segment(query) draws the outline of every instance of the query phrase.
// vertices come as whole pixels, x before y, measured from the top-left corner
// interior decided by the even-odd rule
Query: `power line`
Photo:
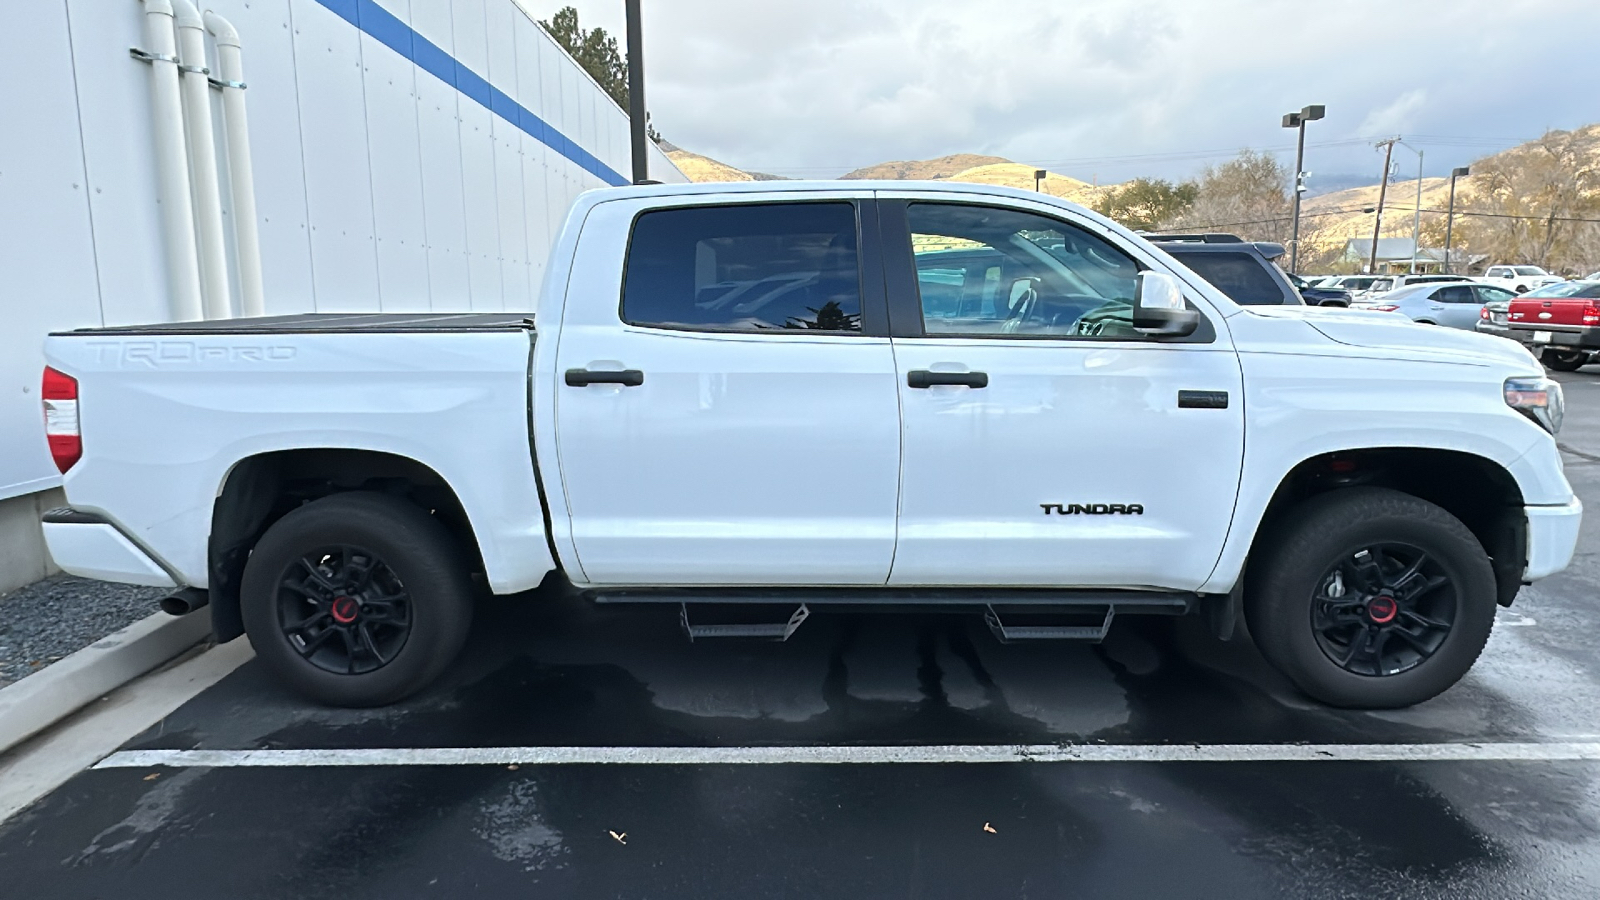
[[[1455,216],[1495,218],[1549,222],[1600,224],[1600,218],[1531,215],[1479,212],[1458,209],[1454,212]],[[1254,220],[1190,226],[1182,226],[1197,231],[1258,225],[1264,225],[1288,222],[1291,217],[1287,215]],[[1374,213],[1373,207],[1355,207],[1311,213],[1302,212],[1302,218],[1322,217],[1355,213]],[[1422,209],[1423,214],[1448,214],[1448,210],[1434,209]]]

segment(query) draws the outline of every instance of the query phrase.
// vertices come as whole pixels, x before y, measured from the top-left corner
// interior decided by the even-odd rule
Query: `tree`
[[[1175,184],[1166,180],[1141,177],[1109,190],[1095,204],[1095,210],[1134,230],[1151,231],[1188,211],[1195,201],[1199,186],[1191,180]]]
[[[1200,231],[1223,231],[1237,234],[1248,240],[1288,241],[1291,230],[1291,205],[1288,190],[1289,174],[1273,155],[1246,149],[1233,159],[1219,165],[1207,166],[1197,182],[1193,201],[1189,208],[1163,224],[1164,228]]]
[[[575,7],[562,7],[550,20],[537,23],[553,38],[581,65],[624,111],[629,110],[628,69],[627,62],[620,52],[617,40],[599,27],[586,31],[582,28]]]
[[[1473,164],[1471,179],[1471,211],[1494,214],[1489,216],[1466,216],[1473,251],[1490,254],[1495,262],[1536,264],[1552,269],[1590,264],[1595,247],[1595,223],[1575,220],[1600,218],[1600,129],[1594,126],[1576,131],[1552,131],[1533,142]]]

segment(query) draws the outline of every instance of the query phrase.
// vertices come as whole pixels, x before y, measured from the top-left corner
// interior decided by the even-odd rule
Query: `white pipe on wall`
[[[226,143],[234,217],[234,232],[238,269],[242,315],[248,317],[264,316],[264,290],[245,100],[241,45],[237,30],[224,18],[207,9],[203,17],[206,28],[214,37],[218,56],[218,81],[221,85]]]
[[[178,68],[173,9],[169,0],[143,0],[146,53],[150,59],[152,94],[152,117],[158,174],[158,201],[161,209],[172,316],[175,321],[197,320],[204,317],[198,265]]]
[[[194,188],[195,219],[204,312],[207,319],[224,319],[232,316],[232,304],[229,292],[226,250],[218,171],[212,127],[204,23],[192,0],[171,0],[176,16],[184,113],[187,126],[189,156]]]

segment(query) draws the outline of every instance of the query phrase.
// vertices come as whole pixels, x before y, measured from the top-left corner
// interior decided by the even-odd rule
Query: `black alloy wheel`
[[[460,652],[466,640],[473,609],[472,561],[455,535],[424,508],[402,497],[361,491],[335,494],[300,505],[272,524],[260,538],[246,562],[240,589],[240,613],[258,660],[284,685],[318,702],[347,707],[379,706],[402,699],[434,681]]]
[[[1363,547],[1329,567],[1318,583],[1311,607],[1311,618],[1318,646],[1340,669],[1364,676],[1392,676],[1409,670],[1428,660],[1447,639],[1456,619],[1456,592],[1447,571],[1421,548],[1397,543],[1376,543]]]
[[[365,674],[385,666],[397,656],[410,636],[412,621],[410,597],[398,576],[383,560],[364,548],[349,546],[329,546],[302,555],[286,568],[279,580],[277,610],[280,627],[291,647],[310,663],[327,672],[349,675]]]

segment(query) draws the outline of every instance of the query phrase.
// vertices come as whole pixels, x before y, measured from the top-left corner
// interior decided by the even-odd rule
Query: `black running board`
[[[1069,640],[1096,642],[1104,639],[1116,617],[1122,614],[1184,615],[1196,607],[1201,597],[1192,593],[1160,591],[1110,590],[823,588],[625,588],[586,592],[594,602],[605,604],[678,604],[682,628],[691,641],[718,639],[788,640],[810,615],[813,607],[867,611],[980,611],[993,634],[1002,642]]]

